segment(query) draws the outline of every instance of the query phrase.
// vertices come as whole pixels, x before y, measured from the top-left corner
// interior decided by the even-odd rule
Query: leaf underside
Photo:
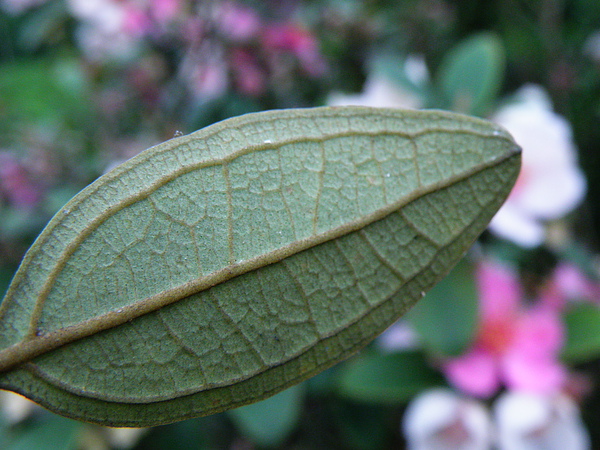
[[[346,107],[272,111],[233,118],[153,147],[103,176],[71,200],[51,221],[27,254],[0,308],[0,387],[16,391],[65,416],[111,426],[150,426],[214,413],[263,399],[314,375],[356,352],[389,326],[452,268],[482,231],[511,190],[520,168],[520,150],[509,135],[495,124],[451,113]]]

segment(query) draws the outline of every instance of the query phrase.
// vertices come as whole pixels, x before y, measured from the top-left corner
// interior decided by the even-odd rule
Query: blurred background
[[[53,214],[78,191],[111,168],[152,145],[232,116],[266,109],[351,104],[408,108],[440,108],[488,118],[504,125],[524,148],[522,173],[511,196],[464,261],[413,310],[356,357],[270,399],[226,413],[150,429],[131,430],[102,428],[58,417],[11,393],[0,395],[0,448],[7,449],[390,449],[600,449],[600,203],[596,200],[600,191],[600,2],[593,0],[288,0],[242,1],[140,0],[0,0],[0,292],[4,292],[24,253]]]

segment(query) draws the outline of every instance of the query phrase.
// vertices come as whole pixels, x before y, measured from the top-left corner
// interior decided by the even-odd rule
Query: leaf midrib
[[[221,158],[215,158],[183,166],[179,169],[159,178],[144,189],[134,195],[130,195],[107,208],[86,226],[77,232],[76,236],[65,247],[47,276],[39,292],[32,312],[28,331],[24,339],[33,339],[39,332],[37,326],[42,314],[45,302],[57,278],[69,259],[90,234],[108,219],[129,206],[148,197],[162,187],[178,178],[191,172],[209,167],[221,166],[225,167],[239,157],[255,152],[278,149],[284,146],[307,142],[321,143],[330,140],[354,136],[365,136],[374,137],[386,135],[403,137],[414,143],[415,138],[433,133],[468,134],[482,138],[495,139],[510,139],[506,137],[469,130],[457,130],[440,127],[434,127],[416,132],[386,131],[370,132],[353,130],[329,134],[316,138],[298,138],[246,146]],[[123,175],[135,169],[141,163],[131,166],[133,160],[103,181],[98,180],[79,194],[66,205],[62,211],[72,211],[79,207],[89,198],[103,187]],[[64,214],[58,213],[38,238],[24,259],[20,267],[26,267],[35,257],[37,253],[36,249],[42,246],[66,217]],[[0,305],[0,321],[14,298],[13,293],[20,284],[25,272],[19,269],[4,299]],[[153,154],[143,157],[143,163],[149,163]],[[229,243],[230,261],[232,252],[230,228],[229,233]],[[205,140],[216,134],[221,130],[216,130],[213,134],[206,135]],[[231,212],[231,205],[228,203],[228,218]],[[155,154],[160,155],[164,151],[160,151]],[[186,145],[185,141],[179,145]],[[187,136],[180,139],[190,138]]]
[[[265,368],[253,374],[249,374],[220,383],[210,383],[197,388],[177,392],[177,395],[159,396],[143,399],[126,399],[119,397],[104,396],[101,400],[116,402],[149,403],[162,402],[208,390],[223,388],[239,382],[243,382],[260,373],[266,372],[276,367],[301,357],[319,342],[334,338],[340,329],[321,335],[319,341],[309,345],[299,351],[291,357],[276,364]],[[50,377],[33,364],[29,363],[24,367],[33,374],[49,383],[73,394],[96,398],[85,391],[80,391],[54,377]],[[367,337],[356,342],[336,358],[327,361],[327,368],[357,352],[373,339]],[[349,328],[355,325],[366,316],[371,314],[376,310],[383,307],[396,294],[392,294],[383,301],[367,309],[359,316],[347,324],[345,328]],[[288,387],[308,378],[322,370],[323,366],[318,366],[284,384]],[[432,258],[433,260],[443,251],[460,239],[463,234],[460,234],[444,245],[434,244],[438,247]],[[404,280],[404,284],[410,283],[429,268],[426,264],[410,277]],[[472,226],[486,211],[483,207],[479,214],[465,228]],[[364,239],[364,228],[357,231]],[[506,157],[500,164],[510,158]],[[389,270],[394,266],[388,265]],[[493,200],[485,204],[488,206]],[[382,259],[382,263],[386,260]]]
[[[233,278],[282,260],[302,251],[359,230],[372,223],[382,219],[419,198],[462,181],[476,174],[500,164],[519,153],[519,148],[515,144],[513,151],[470,169],[424,188],[416,189],[408,195],[369,214],[317,235],[295,241],[288,245],[239,263],[233,264],[207,275],[134,303],[67,327],[45,334],[32,336],[9,347],[0,352],[0,373],[9,370],[42,354],[72,342],[120,325],[152,312]]]

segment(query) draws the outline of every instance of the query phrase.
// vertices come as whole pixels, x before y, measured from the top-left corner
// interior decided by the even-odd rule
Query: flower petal
[[[590,448],[589,436],[581,420],[577,406],[568,397],[562,396],[552,397],[516,392],[509,392],[500,396],[494,405],[494,415],[498,430],[498,450],[532,450],[536,449],[553,450],[584,450]]]
[[[500,237],[511,241],[525,248],[532,248],[542,244],[545,237],[545,229],[542,223],[536,219],[530,214],[517,206],[507,201],[498,211],[490,223],[489,228],[493,233]]]
[[[443,365],[442,370],[450,382],[456,387],[467,394],[482,398],[486,398],[491,396],[499,389],[500,383],[497,363],[492,355],[486,352],[478,350],[474,350],[458,358],[450,360]]]
[[[403,430],[407,440],[409,450],[485,450],[489,448],[491,441],[491,425],[487,409],[480,403],[460,396],[448,389],[441,388],[424,392],[413,400],[409,405],[405,413],[403,421]]]
[[[512,318],[515,314],[519,306],[522,295],[521,287],[517,275],[507,267],[490,261],[485,261],[477,266],[476,278],[481,306],[481,315],[483,320],[490,320],[497,321],[506,318]]]
[[[504,206],[493,220],[490,229],[499,235],[527,247],[538,245],[543,237],[535,225],[541,226],[541,221],[558,219],[576,207],[584,196],[586,188],[585,178],[577,163],[577,152],[573,141],[571,127],[566,119],[552,111],[552,106],[548,95],[541,87],[534,85],[526,85],[518,91],[517,95],[521,101],[501,108],[493,118],[508,130],[523,149],[523,155],[521,175],[516,185]]]

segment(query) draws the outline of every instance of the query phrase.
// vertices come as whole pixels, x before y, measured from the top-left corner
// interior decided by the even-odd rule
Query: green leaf
[[[77,443],[77,438],[82,428],[83,424],[56,415],[52,415],[39,421],[25,426],[22,431],[17,434],[5,448],[5,450],[29,450],[33,449],[40,450],[74,450],[78,448]]]
[[[505,61],[502,43],[498,37],[489,33],[482,33],[465,40],[447,54],[439,69],[438,76],[439,87],[444,99],[443,107],[459,112],[482,116],[488,114],[500,88],[503,77]]]
[[[304,395],[304,385],[296,385],[265,400],[229,411],[229,415],[237,426],[254,444],[265,447],[274,447],[280,445],[294,429],[298,422],[302,411],[302,403]]]
[[[425,389],[441,385],[444,383],[443,377],[429,366],[421,352],[411,351],[410,352],[378,353],[370,353],[353,361],[346,366],[340,375],[339,384],[339,392],[350,399],[371,403],[396,405],[404,403],[418,393]]]
[[[411,323],[417,332],[424,347],[432,352],[445,356],[456,356],[462,353],[471,342],[477,326],[478,298],[472,265],[464,258],[451,272],[450,274],[429,291],[425,297],[406,315],[406,319]]]
[[[50,126],[54,133],[63,126],[79,127],[84,128],[88,126],[93,115],[91,105],[90,93],[83,65],[76,58],[64,57],[56,59],[21,60],[8,64],[3,64],[0,73],[0,145],[6,145],[23,138],[24,129],[30,129],[33,124]]]
[[[339,431],[340,439],[344,444],[342,448],[347,448],[353,450],[377,450],[385,448],[394,448],[389,445],[389,437],[397,428],[396,416],[390,413],[391,408],[384,406],[361,403],[356,403],[339,399],[332,405],[330,413],[335,421],[336,427]],[[390,430],[390,422],[392,422],[394,430]]]
[[[600,357],[600,309],[596,304],[581,303],[569,310],[564,316],[567,338],[562,354],[562,358],[569,363],[578,363],[585,362]]]
[[[36,50],[50,42],[58,30],[62,27],[64,22],[68,19],[68,13],[67,5],[62,2],[48,2],[26,16],[19,30],[19,41],[22,46],[28,50]]]
[[[221,413],[210,416],[187,420],[168,425],[151,428],[141,438],[134,448],[142,450],[212,450],[231,447],[232,435],[232,427]]]
[[[358,351],[406,311],[458,261],[487,224],[510,191],[520,168],[520,150],[509,135],[495,124],[446,112],[345,107],[271,111],[233,118],[151,148],[100,178],[70,201],[51,221],[27,254],[0,308],[0,386],[20,393],[61,414],[107,425],[147,426],[215,413],[264,399],[318,373]]]

